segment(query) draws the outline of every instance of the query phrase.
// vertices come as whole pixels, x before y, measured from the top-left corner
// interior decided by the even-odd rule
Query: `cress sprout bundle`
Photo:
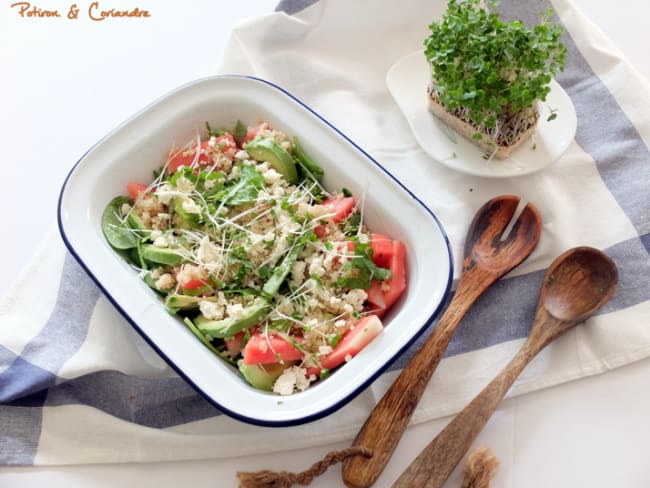
[[[429,110],[458,132],[480,146],[491,157],[504,158],[530,136],[538,121],[539,115],[538,103],[544,101],[550,90],[549,84],[554,76],[564,69],[566,50],[560,41],[562,30],[560,25],[549,22],[550,11],[543,16],[539,24],[530,29],[519,20],[503,21],[496,12],[489,11],[482,0],[449,0],[447,8],[440,22],[434,22],[429,26],[431,33],[424,41],[426,58],[431,68],[432,77],[428,90]],[[555,118],[556,112],[551,108],[550,119]],[[498,3],[493,1],[488,4],[493,8]]]

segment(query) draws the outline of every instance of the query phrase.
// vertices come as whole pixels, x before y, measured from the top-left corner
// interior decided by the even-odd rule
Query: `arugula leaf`
[[[194,168],[187,166],[181,166],[178,170],[171,175],[168,180],[173,187],[177,187],[180,179],[186,179],[190,181],[195,185],[197,181],[197,176],[194,171]]]
[[[360,212],[354,212],[343,222],[342,229],[345,235],[351,237],[356,235],[362,222],[362,217]]]
[[[239,288],[241,285],[246,275],[249,271],[253,271],[255,267],[248,256],[246,249],[242,246],[233,248],[228,257],[229,262],[234,265],[239,265],[231,281],[228,286],[230,288]]]
[[[233,133],[233,137],[238,146],[242,145],[248,133],[248,129],[246,125],[239,120],[238,120],[235,126]]]
[[[198,176],[196,183],[196,187],[199,192],[205,193],[206,198],[217,193],[223,189],[225,179],[226,179],[225,173],[221,171],[202,171]]]
[[[240,178],[232,185],[226,188],[217,194],[215,198],[219,200],[226,205],[238,205],[253,202],[256,200],[260,190],[264,187],[264,176],[252,166],[246,166],[242,165],[240,171]]]
[[[337,285],[346,288],[357,288],[366,289],[370,287],[372,280],[386,280],[392,278],[392,273],[389,269],[378,267],[372,260],[372,250],[369,244],[356,244],[355,249],[355,257],[345,263],[342,269],[347,275],[337,280]]]

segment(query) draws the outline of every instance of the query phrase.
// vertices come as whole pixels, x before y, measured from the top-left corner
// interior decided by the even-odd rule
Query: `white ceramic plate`
[[[102,139],[73,168],[62,189],[59,204],[59,224],[61,233],[69,249],[114,304],[153,347],[202,394],[221,410],[238,419],[257,424],[275,426],[304,423],[331,413],[361,392],[391,363],[442,310],[452,282],[452,259],[448,239],[433,213],[381,166],[334,127],[284,90],[266,81],[250,77],[224,76],[200,80],[181,87],[149,106]],[[138,278],[137,273],[110,248],[101,231],[101,212],[112,197],[125,193],[127,181],[151,181],[152,171],[159,167],[173,141],[184,142],[203,130],[207,120],[213,127],[233,126],[238,119],[251,124],[263,119],[286,134],[298,136],[304,148],[325,170],[324,186],[333,189],[345,187],[357,195],[365,194],[364,217],[371,229],[403,240],[407,248],[408,291],[385,318],[386,329],[362,352],[327,378],[303,392],[283,397],[253,389],[243,380],[237,370],[218,359],[192,335],[179,319],[168,314],[161,300]]]
[[[486,160],[484,152],[465,138],[456,133],[429,112],[427,105],[427,88],[430,77],[430,71],[424,53],[420,50],[401,59],[388,70],[386,81],[390,92],[405,116],[418,142],[424,151],[436,160],[453,169],[470,174],[485,177],[508,177],[528,174],[541,170],[559,158],[574,138],[577,126],[577,116],[573,105],[568,95],[555,81],[551,81],[551,91],[541,106],[540,122],[531,139],[525,142],[507,158],[500,160]],[[552,121],[546,121],[552,110],[557,111],[557,118]]]

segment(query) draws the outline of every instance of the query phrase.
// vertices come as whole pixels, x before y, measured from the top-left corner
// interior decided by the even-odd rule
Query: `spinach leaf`
[[[293,137],[294,155],[302,170],[313,179],[318,182],[322,180],[324,173],[323,169],[308,156],[304,151],[297,137]]]
[[[116,249],[130,249],[138,246],[139,238],[136,233],[129,229],[126,225],[122,215],[122,207],[124,204],[133,205],[133,200],[125,196],[118,196],[110,201],[104,210],[101,221],[102,232],[111,246]]]

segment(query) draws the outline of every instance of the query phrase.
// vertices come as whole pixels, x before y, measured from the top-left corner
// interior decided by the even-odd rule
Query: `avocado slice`
[[[271,297],[275,296],[278,292],[282,283],[283,283],[301,252],[304,250],[306,243],[298,243],[293,247],[285,257],[281,264],[275,268],[270,278],[263,286],[263,292],[267,295]]]
[[[183,261],[183,257],[174,250],[169,248],[158,248],[151,244],[143,244],[141,247],[141,254],[144,259],[151,262],[162,264],[172,265],[179,264]]]
[[[162,290],[158,289],[156,285],[156,279],[152,277],[151,273],[146,273],[143,279],[146,284],[151,288],[155,290],[155,291],[162,292]]]
[[[204,297],[183,295],[175,294],[171,294],[166,297],[165,302],[166,307],[171,309],[178,310],[185,310],[194,309],[198,308],[201,301],[209,301],[216,302],[216,297]]]
[[[223,338],[230,337],[241,331],[252,327],[262,321],[271,309],[269,302],[265,298],[258,297],[249,305],[242,316],[235,318],[230,318],[219,320],[210,320],[201,315],[194,320],[195,324],[200,331],[214,338]]]
[[[197,227],[199,220],[199,215],[194,213],[190,213],[184,210],[182,205],[183,201],[183,197],[174,196],[172,200],[172,204],[174,212],[181,217],[182,221],[182,227],[189,229]]]
[[[198,330],[190,318],[185,318],[184,321],[185,324],[196,337],[211,351],[220,358],[226,362],[232,365],[236,365],[235,361],[221,351],[214,347],[214,345]]]
[[[148,229],[139,215],[137,215],[135,211],[131,211],[127,217],[127,222],[128,226],[139,233],[139,234],[144,235],[146,231],[150,231],[152,229]]]
[[[244,148],[251,157],[257,161],[268,161],[278,172],[282,174],[289,183],[296,183],[298,180],[298,174],[295,163],[292,157],[275,139],[266,138],[264,139],[255,139],[244,145]]]
[[[290,367],[294,363],[288,362],[283,363],[285,364],[273,363],[261,365],[256,364],[250,365],[245,364],[242,359],[238,363],[239,370],[249,384],[255,388],[266,391],[272,391],[273,385],[279,376],[283,373],[286,368]]]

